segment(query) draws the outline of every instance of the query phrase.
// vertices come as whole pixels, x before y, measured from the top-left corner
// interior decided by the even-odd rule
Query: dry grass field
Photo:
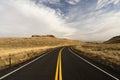
[[[99,43],[85,43],[79,46],[75,46],[75,50],[76,49],[82,52],[86,55],[99,61],[105,64],[110,65],[119,65],[120,67],[120,43],[115,44],[111,44]]]
[[[14,65],[25,61],[39,55],[48,50],[54,48],[62,46],[74,46],[75,49],[82,52],[85,55],[99,61],[103,63],[111,66],[112,65],[116,65],[120,66],[120,43],[114,44],[98,43],[87,43],[74,40],[62,39],[57,38],[48,36],[41,36],[37,37],[31,37],[27,38],[23,37],[24,38],[0,38],[0,69],[1,69],[5,68],[9,66],[9,59],[11,56],[11,61],[12,65]]]
[[[11,58],[11,62],[13,66],[14,65],[22,62],[32,58],[41,54],[47,50],[52,49],[50,48],[55,48],[61,46],[75,45],[79,44],[80,45],[81,43],[77,41],[64,39],[59,39],[54,37],[44,36],[45,37],[40,36],[42,37],[38,37],[22,38],[0,38],[0,69],[1,69],[5,68],[9,66],[9,58]]]

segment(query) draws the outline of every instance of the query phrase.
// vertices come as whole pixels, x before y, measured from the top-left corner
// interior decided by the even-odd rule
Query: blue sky
[[[114,36],[120,35],[120,0],[0,0],[0,28],[1,26],[0,33],[0,37],[4,37],[29,36],[33,34],[53,34],[59,37],[74,39],[86,41],[104,41]]]

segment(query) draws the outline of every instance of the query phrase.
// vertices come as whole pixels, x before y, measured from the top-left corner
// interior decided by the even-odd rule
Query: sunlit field
[[[75,50],[76,49],[82,52],[86,55],[99,61],[106,64],[111,65],[115,65],[113,64],[118,65],[120,65],[120,43],[115,44],[111,44],[99,43],[85,43],[81,46],[75,46]]]
[[[53,37],[47,37],[43,36],[45,37],[39,37],[23,38],[0,38],[0,69],[2,69],[7,67],[11,64],[10,63],[9,61],[11,57],[11,61],[12,65],[13,65],[23,62],[27,60],[35,57],[36,56],[40,55],[46,51],[47,51],[54,48],[62,46],[66,46],[73,45],[81,44],[81,43],[77,41],[64,39],[60,39]]]

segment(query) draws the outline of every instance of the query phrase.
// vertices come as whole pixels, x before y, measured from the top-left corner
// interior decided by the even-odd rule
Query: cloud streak
[[[97,0],[99,1],[94,0],[88,1],[90,0],[23,0],[0,0],[0,27],[1,27],[0,31],[0,35],[1,37],[16,36],[29,36],[33,34],[53,34],[59,37],[63,37],[68,38],[81,40],[88,41],[101,41],[106,40],[112,37],[120,34],[119,29],[120,31],[120,7],[120,0]]]
[[[119,3],[120,3],[120,0],[98,0],[97,7],[97,9],[102,9],[100,8],[106,7],[110,4],[114,4],[115,5]]]
[[[4,1],[6,0],[1,0],[0,3],[1,7],[0,12],[0,25],[1,27],[0,32],[0,36],[27,36],[33,34],[49,34],[49,33],[53,34],[57,34],[57,36],[63,37],[69,35],[74,34],[75,30],[74,28],[71,28],[64,24],[66,22],[62,19],[61,19],[60,15],[57,15],[55,10],[45,6],[41,4],[39,4],[39,6],[34,3],[33,2],[29,0],[21,1],[10,0]],[[63,35],[64,34],[66,35]]]
[[[72,5],[74,5],[80,2],[80,0],[65,0],[66,2]]]
[[[74,11],[70,11],[69,15],[68,16],[69,22],[67,23],[73,27],[77,28],[76,35],[75,35],[71,38],[79,39],[77,40],[92,41],[104,41],[112,37],[120,34],[119,29],[120,31],[120,23],[119,25],[120,19],[119,20],[120,16],[120,10],[118,9],[111,9],[108,11],[107,7],[108,8],[110,3],[113,3],[114,5],[115,6],[119,4],[119,0],[98,0],[97,4],[96,2],[96,8],[95,5],[94,6],[95,8],[91,7],[93,6],[88,7],[87,10],[89,12],[84,12],[84,10],[79,10],[80,8],[80,6],[76,6],[76,8],[71,9]],[[104,6],[105,8],[103,8]],[[72,15],[73,14],[75,15]]]

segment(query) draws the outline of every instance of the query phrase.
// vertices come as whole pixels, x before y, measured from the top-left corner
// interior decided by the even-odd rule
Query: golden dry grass
[[[0,38],[0,48],[18,48],[33,47],[48,46],[65,45],[71,45],[78,44],[78,41],[70,40],[66,39],[62,39],[50,37],[33,37],[31,38]]]
[[[53,48],[59,47],[62,46],[66,46],[80,44],[78,45],[82,44],[78,41],[64,39],[60,39],[52,37],[33,37],[29,38],[0,38],[0,69],[7,67],[9,64],[9,55],[11,55],[12,63],[12,65],[14,65],[25,61],[38,55],[39,55],[45,51],[50,49]]]
[[[95,59],[105,63],[105,64],[112,65],[113,64],[120,65],[120,43],[118,44],[110,44],[96,43],[84,43],[84,44],[79,46],[75,46],[75,50],[76,49],[83,52],[84,54]]]
[[[27,60],[35,57],[36,56],[40,55],[44,52],[50,49],[58,47],[59,46],[54,46],[48,47],[50,46],[46,47],[48,46],[44,47],[40,47],[28,48],[14,49],[9,49],[5,51],[5,54],[0,55],[0,68],[2,69],[8,67],[10,63],[9,62],[9,58],[11,58],[11,61],[12,65],[13,65],[23,62]]]

